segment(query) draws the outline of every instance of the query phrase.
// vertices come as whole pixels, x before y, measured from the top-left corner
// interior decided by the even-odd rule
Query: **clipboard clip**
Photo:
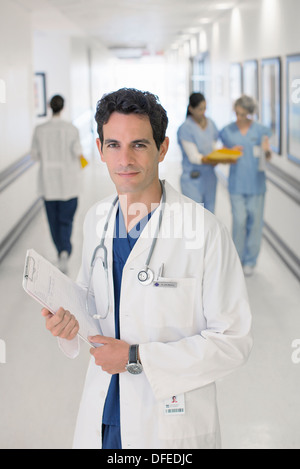
[[[29,256],[27,256],[25,266],[24,272],[24,276],[25,278],[31,280],[29,281],[33,281],[33,277],[35,272],[36,272],[35,265],[35,260],[33,257]]]

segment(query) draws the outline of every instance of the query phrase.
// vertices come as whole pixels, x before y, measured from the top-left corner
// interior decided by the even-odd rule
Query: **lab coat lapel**
[[[105,210],[97,228],[97,232],[101,239],[104,232],[105,225],[108,221],[108,224],[104,243],[107,250],[108,277],[110,301],[110,305],[109,312],[107,319],[101,322],[101,326],[103,330],[104,336],[106,330],[115,330],[114,299],[114,291],[113,268],[113,243],[115,228],[116,215],[118,207],[118,201],[115,205],[112,210],[110,218],[108,219],[109,211],[111,208],[113,203],[113,199],[105,205]],[[101,210],[103,210],[103,206],[100,205]]]
[[[106,247],[107,251],[108,259],[108,267],[109,271],[112,267],[113,257],[113,241],[115,228],[116,214],[119,206],[118,202],[113,206],[114,198],[108,201],[100,203],[96,212],[100,217],[96,227],[97,240],[102,238],[104,231],[106,223],[108,224],[106,231],[104,243]],[[112,208],[110,216],[109,217],[109,213]]]

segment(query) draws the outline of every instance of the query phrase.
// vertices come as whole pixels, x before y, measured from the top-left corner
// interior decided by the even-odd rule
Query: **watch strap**
[[[131,345],[129,349],[129,363],[137,363],[138,361],[138,345],[136,344],[132,345]]]

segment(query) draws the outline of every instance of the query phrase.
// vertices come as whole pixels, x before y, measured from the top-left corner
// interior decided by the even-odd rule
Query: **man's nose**
[[[124,166],[127,166],[134,163],[135,160],[134,155],[133,149],[129,147],[123,147],[120,153],[119,162],[120,163]]]

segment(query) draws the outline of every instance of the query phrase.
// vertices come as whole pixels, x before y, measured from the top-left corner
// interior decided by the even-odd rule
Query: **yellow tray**
[[[210,160],[216,160],[220,161],[225,160],[235,160],[242,156],[242,152],[238,150],[234,150],[226,148],[221,148],[223,149],[216,150],[205,157],[209,159]]]

